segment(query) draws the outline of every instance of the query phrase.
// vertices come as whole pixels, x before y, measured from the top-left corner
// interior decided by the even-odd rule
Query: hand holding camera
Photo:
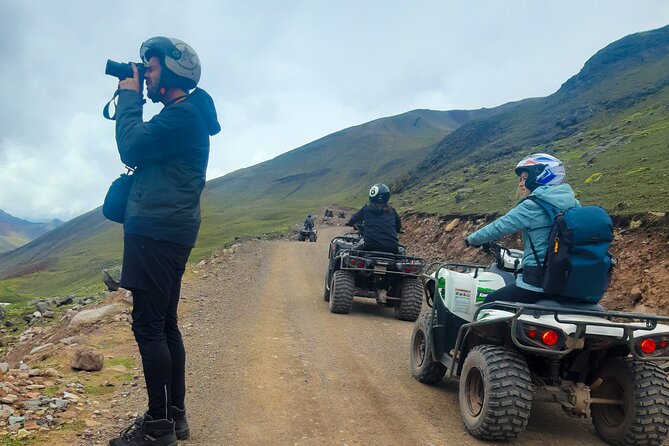
[[[124,79],[119,81],[119,85],[118,87],[120,90],[127,89],[136,91],[137,93],[141,93],[143,84],[143,79],[139,79],[139,73],[137,67],[134,63],[130,63],[133,73],[133,77],[128,77]]]

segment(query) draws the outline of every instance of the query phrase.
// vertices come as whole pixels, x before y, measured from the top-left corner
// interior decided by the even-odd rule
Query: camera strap
[[[103,108],[103,115],[106,119],[111,120],[116,120],[116,112],[117,98],[119,95],[120,89],[117,89],[112,98]],[[142,96],[142,104],[146,104],[146,101]],[[114,110],[113,111],[113,115],[110,115],[110,109]],[[111,107],[113,104],[113,108]]]
[[[120,89],[117,89],[112,98],[104,107],[103,110],[103,117],[109,120],[115,120],[116,118],[116,106],[117,104],[116,99],[119,95]],[[112,103],[113,105],[113,115],[110,115],[110,110]]]

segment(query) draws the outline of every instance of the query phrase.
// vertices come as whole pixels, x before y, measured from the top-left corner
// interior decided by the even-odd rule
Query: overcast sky
[[[138,1],[0,0],[0,209],[30,221],[51,218],[69,219],[100,205],[110,182],[123,171],[114,142],[114,123],[103,118],[100,112],[115,90],[117,81],[103,74],[106,60],[139,61],[139,46],[147,37],[162,35],[179,38],[190,44],[201,58],[203,69],[200,85],[214,97],[223,131],[212,139],[208,179],[261,162],[343,128],[418,108],[443,110],[491,107],[513,100],[552,94],[600,48],[626,35],[669,24],[669,2],[664,0],[456,1],[348,1],[344,0],[208,1]],[[160,110],[156,105],[145,107],[145,120]]]

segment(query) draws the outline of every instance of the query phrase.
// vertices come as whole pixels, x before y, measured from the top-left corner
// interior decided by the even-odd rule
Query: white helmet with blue
[[[515,169],[515,173],[520,176],[522,172],[528,172],[528,177],[525,181],[525,187],[530,190],[534,190],[538,187],[548,185],[557,185],[562,184],[565,180],[566,174],[563,162],[551,155],[543,153],[536,153],[528,156],[522,159],[517,165]]]

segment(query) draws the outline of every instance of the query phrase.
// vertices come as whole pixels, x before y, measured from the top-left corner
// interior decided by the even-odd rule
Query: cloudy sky
[[[100,205],[110,182],[123,170],[114,143],[114,124],[101,117],[102,106],[112,95],[118,82],[103,73],[107,58],[121,61],[138,60],[139,45],[148,37],[162,35],[180,38],[194,47],[203,63],[201,84],[215,99],[223,131],[212,140],[208,179],[269,159],[337,130],[420,107],[441,110],[492,107],[509,101],[552,94],[598,50],[625,35],[669,24],[669,3],[664,0],[562,0],[553,2],[530,0],[443,0],[421,1],[380,0],[170,1],[0,0],[0,209],[30,221],[51,218],[69,219]],[[160,110],[156,105],[145,108],[145,120]]]

